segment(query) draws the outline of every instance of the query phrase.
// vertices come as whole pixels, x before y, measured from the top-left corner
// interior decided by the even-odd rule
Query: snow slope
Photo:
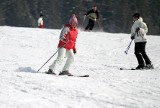
[[[131,47],[127,56],[124,52],[130,41],[130,34],[115,34],[99,32],[87,32],[79,31],[77,42],[77,52],[74,63],[71,68],[71,73],[77,75],[89,74],[91,76],[87,78],[48,75],[41,72],[47,71],[49,66],[53,62],[57,55],[55,56],[37,73],[36,72],[49,58],[56,51],[60,32],[60,30],[29,28],[1,26],[0,29],[0,108],[160,108],[160,37],[156,36],[147,36],[148,41],[146,49],[147,53],[154,65],[155,69],[153,70],[119,70],[120,67],[132,68],[137,66],[137,62],[134,53],[134,43]],[[61,66],[57,70],[56,74],[61,70]]]

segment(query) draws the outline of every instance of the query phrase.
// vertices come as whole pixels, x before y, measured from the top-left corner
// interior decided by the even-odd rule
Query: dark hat
[[[40,14],[40,17],[43,17],[43,14]]]
[[[93,7],[97,7],[94,3]]]
[[[139,13],[135,13],[134,15],[133,13],[133,17],[135,17],[139,18],[140,16],[140,14]]]

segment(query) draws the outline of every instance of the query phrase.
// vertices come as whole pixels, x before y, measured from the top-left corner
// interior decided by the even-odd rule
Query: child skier
[[[71,65],[74,61],[74,55],[76,52],[76,40],[78,33],[77,27],[78,25],[78,21],[75,14],[73,14],[69,21],[69,24],[66,24],[63,28],[60,35],[60,38],[58,46],[59,50],[58,49],[58,54],[57,58],[49,68],[48,72],[47,73],[47,74],[51,74],[56,75],[56,69],[57,65],[60,65],[64,58],[65,57],[67,57],[67,59],[64,66],[62,70],[63,71],[58,74],[61,75],[65,75],[72,76],[72,75],[69,71],[69,69]]]

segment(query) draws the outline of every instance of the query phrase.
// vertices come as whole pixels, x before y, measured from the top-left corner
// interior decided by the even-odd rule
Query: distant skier
[[[49,68],[48,72],[47,73],[47,74],[51,74],[55,75],[56,68],[59,63],[59,66],[65,57],[67,58],[67,59],[63,68],[62,72],[59,73],[59,75],[65,75],[72,76],[72,75],[69,71],[69,69],[71,65],[74,61],[74,55],[76,52],[76,40],[78,33],[77,27],[78,25],[78,21],[75,14],[73,14],[69,21],[69,24],[64,25],[64,26],[61,32],[60,36],[60,40],[58,46],[59,50],[58,51],[58,56],[57,58]]]
[[[142,17],[141,18],[139,13],[135,13],[133,16],[133,22],[134,22],[131,29],[131,39],[134,39],[135,45],[135,55],[137,59],[139,65],[135,68],[138,69],[152,69],[153,67],[153,65],[152,65],[150,60],[146,53],[145,48],[147,41],[145,37],[146,37],[146,32],[147,34],[148,30],[146,23],[144,23]]]
[[[40,28],[44,28],[43,17],[42,13],[38,19],[38,27]]]
[[[87,16],[89,19],[88,24],[85,29],[86,30],[91,31],[92,30],[94,26],[96,21],[97,21],[98,18],[99,20],[99,13],[97,9],[97,7],[98,6],[94,5],[91,10],[86,13],[85,16]]]

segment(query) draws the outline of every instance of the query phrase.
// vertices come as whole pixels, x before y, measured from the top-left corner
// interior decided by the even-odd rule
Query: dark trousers
[[[95,24],[95,21],[94,21],[90,19],[89,20],[88,24],[85,29],[86,30],[92,30]]]
[[[146,42],[137,42],[139,43],[135,43],[135,54],[139,65],[146,65],[144,64],[148,65],[146,64],[151,64],[151,62],[145,51]]]

